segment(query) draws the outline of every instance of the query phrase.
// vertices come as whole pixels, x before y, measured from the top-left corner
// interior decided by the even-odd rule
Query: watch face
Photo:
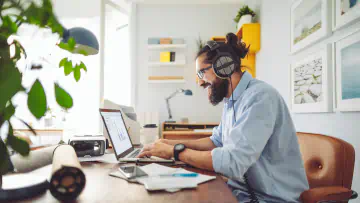
[[[184,145],[182,144],[177,144],[175,147],[176,150],[182,150],[184,147]]]

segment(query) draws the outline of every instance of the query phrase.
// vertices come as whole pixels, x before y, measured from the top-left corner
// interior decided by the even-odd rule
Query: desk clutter
[[[17,154],[10,157],[14,170],[14,171],[19,173],[10,174],[3,177],[3,184],[0,190],[0,201],[8,201],[21,200],[42,194],[49,189],[53,196],[60,201],[71,201],[76,199],[84,189],[86,183],[86,179],[76,154],[74,148],[69,145],[57,145],[55,146],[49,147],[30,152],[27,157],[23,157]],[[33,170],[38,169],[45,166],[47,167],[40,172],[34,172]]]
[[[196,188],[200,184],[212,180],[216,179],[216,176],[210,176],[191,172],[181,168],[173,168],[154,163],[143,166],[138,167],[148,175],[146,176],[142,176],[129,179],[125,177],[121,171],[117,167],[109,173],[110,176],[117,177],[132,183],[139,183],[143,185],[146,190],[151,191],[164,190],[168,192],[176,192],[186,188]]]

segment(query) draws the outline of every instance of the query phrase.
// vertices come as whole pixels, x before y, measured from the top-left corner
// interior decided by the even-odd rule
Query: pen
[[[165,174],[159,176],[161,177],[196,177],[199,175],[196,173],[175,173],[173,174]]]

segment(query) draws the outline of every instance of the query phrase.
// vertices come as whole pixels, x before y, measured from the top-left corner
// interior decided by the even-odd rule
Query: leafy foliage
[[[255,12],[246,5],[241,8],[239,10],[236,17],[235,16],[234,20],[237,24],[240,20],[240,18],[244,15],[246,15],[250,14],[253,18],[256,15]]]
[[[14,136],[13,129],[10,120],[15,115],[16,107],[11,102],[14,96],[20,92],[24,92],[28,95],[27,104],[30,111],[37,119],[41,119],[46,114],[47,108],[47,96],[41,82],[38,78],[29,89],[22,86],[23,75],[17,66],[17,62],[23,57],[27,58],[26,51],[19,41],[7,42],[10,36],[16,34],[20,25],[24,23],[36,25],[40,28],[46,28],[57,34],[61,37],[63,36],[64,28],[59,22],[53,11],[51,0],[37,0],[38,4],[36,4],[31,0],[0,0],[0,96],[0,129],[4,128],[8,125],[8,134],[5,141],[0,138],[0,175],[7,173],[9,166],[9,153],[7,147],[8,146],[25,157],[29,152],[29,146],[26,141]],[[81,75],[80,70],[88,71],[85,64],[81,62],[80,64],[73,66],[73,62],[65,58],[59,62],[59,67],[64,67],[64,75],[66,76],[73,72],[75,80],[79,82]],[[60,107],[67,109],[73,107],[73,100],[66,90],[62,89],[58,84],[54,84],[56,100]],[[61,43],[57,46],[72,53],[75,49],[76,45],[75,39],[71,38],[65,43]],[[31,70],[42,71],[42,65],[32,65]],[[35,132],[27,122],[17,117],[23,123],[35,134]],[[15,53],[10,56],[10,48],[12,45],[15,49]],[[83,49],[77,52],[83,55],[88,55]]]
[[[198,50],[199,52],[202,48],[203,50],[204,45],[205,47],[206,42],[202,40],[200,36],[199,36],[198,40],[195,42],[197,42]]]

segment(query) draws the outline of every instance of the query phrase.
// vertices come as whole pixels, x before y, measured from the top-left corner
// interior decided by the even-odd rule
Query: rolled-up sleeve
[[[254,164],[259,158],[268,140],[272,134],[274,129],[278,109],[277,105],[269,95],[265,93],[259,94],[251,95],[251,99],[247,100],[243,110],[237,110],[237,120],[234,126],[229,133],[229,137],[225,139],[224,147],[219,147],[214,149],[211,151],[213,167],[215,171],[233,179],[241,180],[244,174],[252,164]]]
[[[216,147],[221,147],[223,146],[222,141],[222,129],[221,125],[222,125],[220,122],[219,126],[213,128],[212,136],[210,136],[210,138]]]

